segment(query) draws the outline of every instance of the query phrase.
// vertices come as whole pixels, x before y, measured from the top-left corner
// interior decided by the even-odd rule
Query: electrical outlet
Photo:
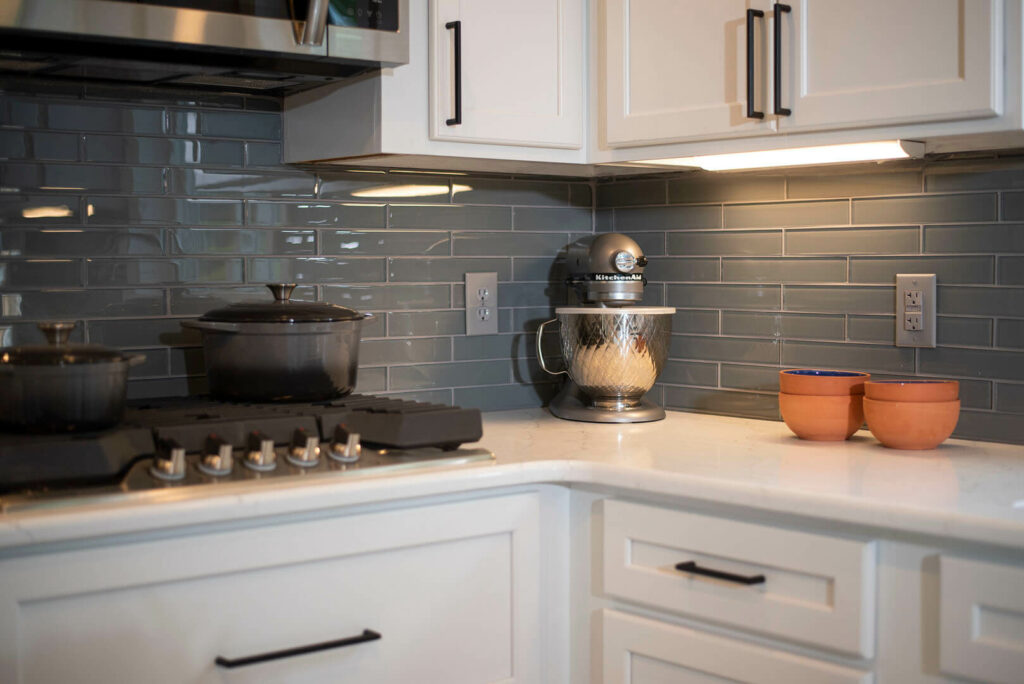
[[[896,274],[896,319],[895,346],[914,347],[936,347],[936,274]]]
[[[475,335],[498,334],[497,302],[498,292],[497,272],[488,273],[465,273],[466,313],[466,335]]]

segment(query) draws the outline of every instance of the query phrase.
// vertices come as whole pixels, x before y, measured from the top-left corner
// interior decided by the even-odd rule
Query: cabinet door
[[[753,20],[756,110],[765,112],[768,21],[768,0],[604,0],[601,33],[601,58],[604,87],[604,141],[610,148],[771,133],[771,121],[747,117],[747,9],[761,10],[765,16]]]
[[[546,682],[541,662],[544,630],[540,613],[539,495],[521,494],[481,500],[285,524],[10,559],[0,563],[0,681],[21,684],[33,682],[328,682],[457,684]],[[228,669],[214,663],[219,655],[230,660],[362,636],[367,629],[381,637]]]
[[[779,117],[779,130],[803,130],[856,127],[989,117],[1002,113],[1002,82],[1003,0],[795,0],[789,3],[793,11],[781,14],[782,77],[781,102],[793,114]]]
[[[583,136],[583,0],[517,0],[513,2],[481,2],[477,0],[433,0],[430,11],[430,60],[431,138],[437,140],[579,149]],[[456,31],[445,26],[456,21],[461,22],[461,124],[447,125],[446,121],[455,117],[455,63]]]

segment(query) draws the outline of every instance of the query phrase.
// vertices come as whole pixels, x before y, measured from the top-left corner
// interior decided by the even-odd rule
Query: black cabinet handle
[[[706,576],[745,585],[753,585],[765,583],[766,579],[764,575],[745,576],[712,569],[699,567],[695,561],[679,562],[674,569],[684,572]]]
[[[461,21],[457,20],[445,23],[445,29],[454,29],[454,113],[454,117],[447,119],[445,123],[449,126],[458,125],[462,123],[462,85],[461,81],[462,71],[461,37]]]
[[[781,43],[782,37],[781,13],[791,13],[791,6],[787,4],[775,3],[774,8],[774,110],[774,115],[785,116],[791,115],[791,110],[787,108],[782,108],[782,95],[781,91],[782,71],[781,61],[782,57]]]
[[[231,659],[220,656],[216,657],[215,662],[217,666],[225,668],[234,668],[321,651],[333,649],[381,639],[382,635],[366,628],[361,635],[337,640],[302,646],[294,648]]]
[[[764,17],[764,11],[756,9],[747,9],[746,14],[746,112],[747,118],[764,119],[765,113],[754,109],[755,87],[755,46],[753,26],[755,17]]]

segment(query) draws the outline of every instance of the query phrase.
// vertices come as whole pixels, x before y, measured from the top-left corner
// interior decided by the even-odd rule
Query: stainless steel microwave
[[[408,0],[5,0],[0,3],[0,71],[40,72],[52,76],[69,76],[200,85],[223,85],[229,74],[241,74],[256,89],[281,89],[281,83],[299,80],[312,85],[372,68],[397,66],[408,62]]]

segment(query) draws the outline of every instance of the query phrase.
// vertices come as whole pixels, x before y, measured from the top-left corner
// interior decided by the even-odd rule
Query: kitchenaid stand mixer
[[[542,369],[551,374],[566,374],[570,377],[548,407],[553,415],[565,419],[589,422],[619,423],[656,421],[665,418],[665,410],[644,396],[653,385],[668,356],[673,308],[640,306],[646,281],[643,275],[647,260],[637,243],[625,235],[608,233],[578,241],[569,247],[567,258],[569,275],[567,282],[580,305],[556,308],[556,318],[541,324],[537,336],[537,352]],[[550,371],[544,359],[541,342],[545,326],[554,322],[560,323],[560,345],[566,370]]]

